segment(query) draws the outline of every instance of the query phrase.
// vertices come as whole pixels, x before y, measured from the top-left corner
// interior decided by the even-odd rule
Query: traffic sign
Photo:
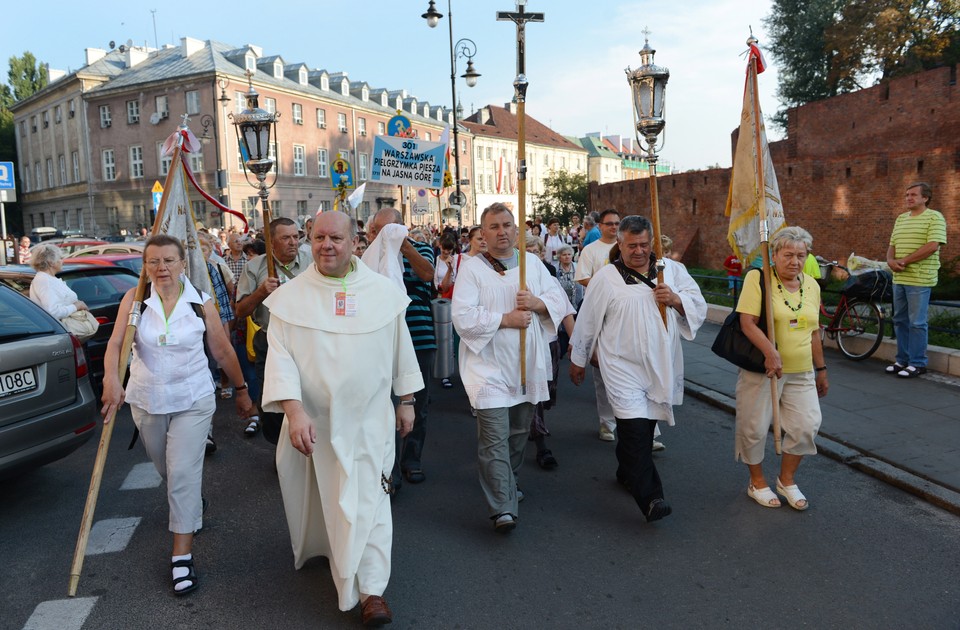
[[[13,162],[0,162],[0,189],[7,189],[11,190],[15,189],[15,180]]]
[[[456,190],[449,195],[449,202],[451,206],[463,206],[467,204],[467,200],[466,194],[461,191],[458,196],[458,194]]]
[[[163,188],[159,182],[160,181],[155,181],[151,193],[154,213],[159,212],[160,203],[162,198]]]
[[[154,193],[161,193],[163,192],[163,188],[159,181],[155,179],[155,182],[152,188],[151,192]]]

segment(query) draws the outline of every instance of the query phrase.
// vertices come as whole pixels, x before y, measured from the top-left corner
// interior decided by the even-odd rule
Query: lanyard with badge
[[[158,335],[158,345],[162,347],[169,346],[178,345],[178,340],[175,334],[169,332],[169,320],[164,307],[162,309],[165,328],[165,332]],[[180,290],[171,313],[172,314],[175,309],[178,302],[184,291],[184,286],[182,282],[180,284]],[[157,295],[162,307],[163,307],[163,300],[158,291]]]
[[[334,312],[335,316],[355,317],[357,313],[357,297],[355,293],[348,292],[346,278],[338,278],[342,286],[342,291],[335,292],[335,308]]]

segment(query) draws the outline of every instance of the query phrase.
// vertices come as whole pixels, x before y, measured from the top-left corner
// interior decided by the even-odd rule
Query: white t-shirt
[[[591,243],[581,251],[580,256],[577,262],[575,278],[578,281],[590,278],[594,275],[605,265],[609,262],[609,253],[615,243],[605,243],[602,241],[598,240]]]

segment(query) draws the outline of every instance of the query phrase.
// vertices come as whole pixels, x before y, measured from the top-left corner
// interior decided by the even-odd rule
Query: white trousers
[[[812,455],[817,453],[815,440],[822,418],[813,370],[808,372],[785,374],[778,381],[780,420],[784,435],[782,445],[783,453],[794,455]],[[740,369],[736,389],[736,420],[735,459],[750,465],[759,464],[763,461],[767,436],[772,422],[772,409],[770,379],[764,374]]]
[[[600,426],[612,432],[616,430],[616,423],[614,413],[608,399],[605,385],[599,368],[591,366],[595,390],[597,410]]]
[[[205,441],[216,407],[216,396],[212,393],[196,401],[189,410],[173,414],[150,414],[141,408],[131,405],[133,419],[140,432],[141,438],[147,453],[159,474],[166,482],[169,507],[169,531],[180,534],[192,533],[202,528],[202,500],[201,496]]]

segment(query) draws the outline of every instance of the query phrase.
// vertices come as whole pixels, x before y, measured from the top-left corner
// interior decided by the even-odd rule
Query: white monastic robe
[[[584,301],[578,314],[573,336],[571,362],[584,367],[592,355],[594,344],[598,344],[600,366],[609,400],[616,418],[644,418],[667,421],[670,426],[674,424],[672,407],[683,403],[683,359],[680,337],[692,340],[706,318],[707,306],[698,286],[682,264],[666,259],[663,280],[681,299],[685,315],[670,307],[666,309],[668,322],[666,331],[651,288],[644,284],[627,285],[615,265],[606,265],[594,274],[587,288]]]
[[[297,570],[312,556],[328,557],[342,610],[351,610],[359,601],[359,593],[381,595],[389,580],[392,537],[391,502],[383,487],[382,476],[389,478],[394,463],[396,419],[389,392],[404,396],[424,387],[404,315],[409,299],[388,280],[353,258],[351,271],[344,279],[324,277],[314,265],[273,292],[263,303],[270,309],[269,346],[263,393],[264,411],[282,412],[279,400],[300,400],[316,429],[313,457],[306,457],[290,445],[288,421],[283,423],[275,457]],[[347,293],[345,315],[336,314],[336,293]]]
[[[519,290],[519,267],[507,270],[502,277],[479,255],[465,260],[460,268],[452,302],[452,320],[461,339],[459,362],[461,377],[472,407],[479,409],[510,407],[523,402],[536,403],[550,399],[547,384],[552,372],[549,339],[557,334],[557,327],[567,311],[567,300],[561,287],[535,255],[524,252],[526,259],[526,289],[543,301],[547,307],[548,315],[534,315],[526,333],[526,394],[521,391],[519,343],[520,329],[499,327],[503,315],[516,309],[516,295]]]

